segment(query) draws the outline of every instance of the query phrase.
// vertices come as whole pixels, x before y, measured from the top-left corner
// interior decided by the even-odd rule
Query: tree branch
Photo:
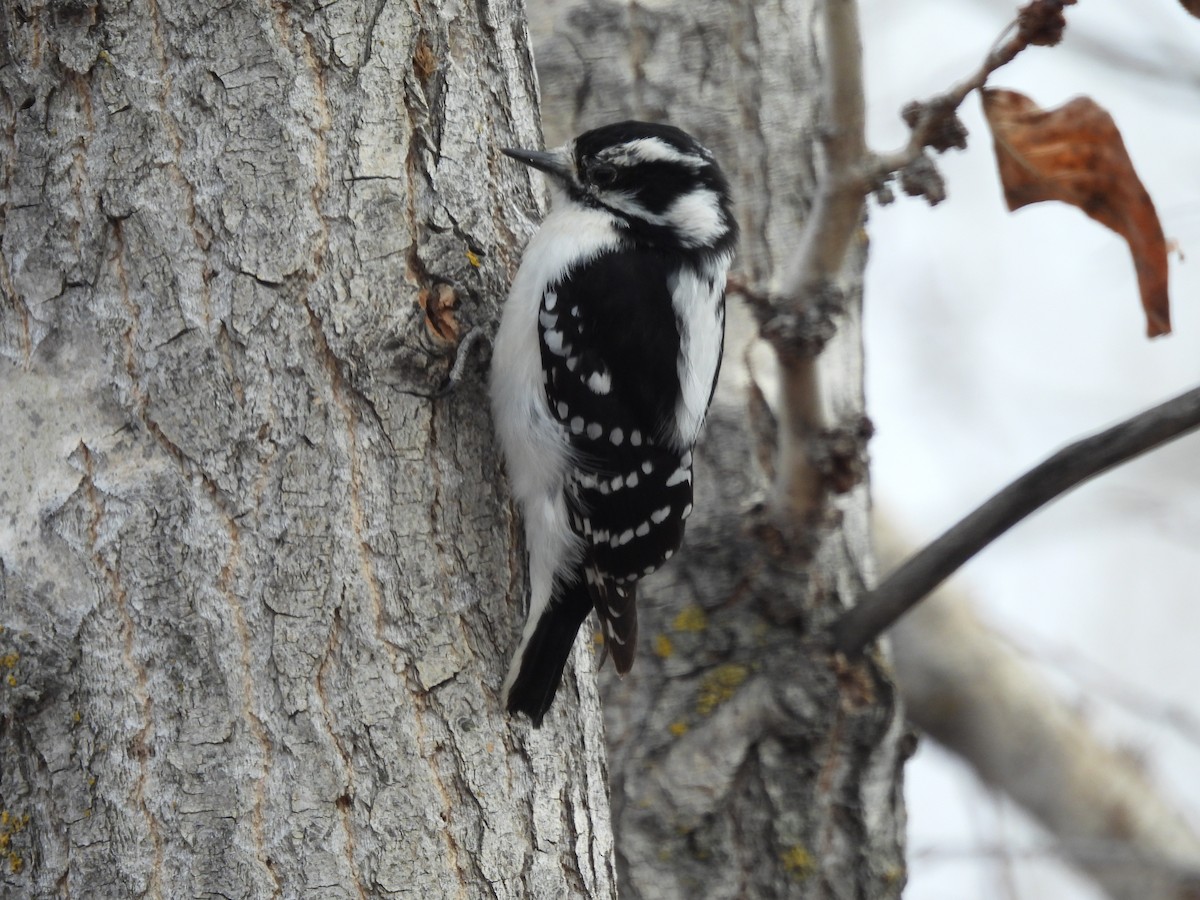
[[[910,722],[968,763],[982,782],[1007,794],[1055,837],[1054,852],[1086,873],[1112,900],[1176,900],[1200,895],[1200,839],[1175,807],[1169,785],[1156,783],[1145,760],[1098,736],[1094,725],[1065,697],[1061,696],[1027,656],[1014,649],[1012,640],[993,631],[980,619],[969,596],[945,584],[890,630],[892,665]],[[874,528],[878,557],[887,565],[909,553],[906,542],[884,515],[876,515]]]
[[[1071,444],[1017,479],[910,559],[834,623],[832,630],[836,650],[855,656],[965,562],[1022,519],[1075,486],[1126,461],[1200,427],[1200,386],[1108,429]]]
[[[827,297],[833,293],[850,246],[863,221],[866,193],[855,176],[867,158],[862,71],[862,50],[856,0],[823,0],[821,7],[825,76],[823,83],[822,140],[825,168],[792,266],[781,276],[776,297],[766,308],[756,307],[763,336],[775,347],[779,363],[781,395],[778,452],[774,495],[778,521],[803,521],[812,510],[820,506],[824,491],[822,479],[811,462],[809,450],[816,436],[827,426],[816,359],[833,328],[823,329],[820,322],[829,318]],[[812,340],[812,335],[827,331],[825,339]]]
[[[911,103],[903,113],[912,130],[907,146],[891,154],[872,153],[866,145],[861,46],[857,0],[821,0],[825,76],[822,94],[822,140],[824,170],[794,258],[769,294],[746,289],[745,294],[758,321],[762,337],[774,347],[778,358],[781,396],[776,471],[772,504],[776,522],[804,522],[822,505],[829,487],[811,459],[813,446],[828,428],[817,357],[834,331],[833,318],[843,303],[839,280],[849,250],[862,225],[867,195],[886,190],[886,181],[898,172],[904,191],[937,202],[945,195],[941,177],[926,153],[926,146],[938,151],[965,146],[966,133],[955,112],[966,96],[984,85],[990,75],[1031,44],[1052,45],[1059,42],[1064,24],[1062,9],[1076,0],[1030,0],[973,75],[944,94],[924,103]]]
[[[873,155],[860,175],[861,190],[867,191],[881,189],[889,178],[899,172],[906,193],[924,195],[933,205],[945,197],[941,180],[926,157],[925,148],[930,147],[939,152],[952,148],[963,149],[966,145],[966,131],[957,118],[956,111],[968,95],[984,86],[991,74],[1011,61],[1029,45],[1052,46],[1059,42],[1065,25],[1062,9],[1076,0],[1033,0],[1020,10],[1017,17],[1002,33],[978,69],[945,93],[924,102],[913,102],[904,109],[903,115],[912,132],[905,146],[891,153]]]

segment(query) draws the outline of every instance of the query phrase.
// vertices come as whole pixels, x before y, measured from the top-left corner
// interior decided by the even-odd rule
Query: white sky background
[[[1082,0],[1068,11],[1067,38],[1059,48],[1032,48],[992,78],[991,85],[1021,90],[1046,109],[1086,93],[1112,113],[1164,225],[1187,259],[1171,258],[1173,336],[1148,341],[1130,255],[1122,239],[1065,205],[1037,204],[1010,215],[1003,202],[988,133],[975,96],[961,110],[971,136],[968,150],[940,158],[950,197],[934,210],[910,197],[871,211],[866,303],[868,410],[878,430],[872,448],[875,501],[923,544],[1009,481],[1069,441],[1200,384],[1200,20],[1188,16],[1175,0]],[[958,583],[975,597],[986,618],[1030,654],[1101,734],[1135,753],[1196,829],[1200,827],[1200,438],[1194,435],[1084,486],[1006,535],[960,572]],[[1092,900],[1102,895],[1068,869],[1025,853],[1048,842],[1017,810],[985,791],[960,764],[926,740],[908,771],[911,874],[906,900]],[[890,151],[906,138],[898,112],[907,101],[932,96],[974,71],[1020,2],[1000,0],[862,0],[871,146]],[[1197,726],[1191,737],[1166,722],[1165,710],[1183,711]],[[1104,47],[1171,74],[1155,77],[1120,63]],[[1014,848],[1011,862],[973,851],[1001,844]]]

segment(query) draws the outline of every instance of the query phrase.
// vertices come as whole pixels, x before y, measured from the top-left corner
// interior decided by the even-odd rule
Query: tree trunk
[[[623,898],[896,897],[905,882],[900,762],[911,745],[891,682],[872,660],[853,668],[830,656],[820,630],[859,591],[870,566],[866,487],[843,484],[785,539],[755,511],[769,489],[774,423],[745,364],[753,336],[745,309],[734,306],[718,396],[697,458],[696,507],[680,556],[647,583],[638,606],[642,626],[637,665],[623,681],[607,676],[605,699],[621,892]],[[627,117],[667,120],[699,135],[731,175],[744,234],[734,269],[752,284],[765,284],[790,262],[823,165],[813,151],[824,119],[818,98],[823,56],[817,2],[803,0],[767,5],[738,0],[711,5],[671,0],[662,3],[550,2],[532,11],[547,138],[551,143],[604,121]],[[835,319],[838,331],[820,358],[820,386],[813,397],[832,429],[850,445],[843,462],[859,469],[867,427],[863,413],[860,297],[865,241],[859,240],[842,276],[847,300]]]
[[[496,146],[537,143],[535,91],[519,4],[375,4],[37,3],[17,0],[0,13],[0,216],[0,418],[0,665],[0,892],[7,896],[164,897],[613,897],[614,882],[601,723],[591,677],[569,680],[559,699],[571,733],[509,728],[496,697],[525,603],[523,567],[487,412],[481,360],[469,357],[459,391],[434,398],[471,326],[491,322],[537,205],[526,172],[497,162]]]

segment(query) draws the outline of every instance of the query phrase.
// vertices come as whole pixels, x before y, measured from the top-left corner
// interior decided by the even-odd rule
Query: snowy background
[[[878,429],[872,444],[875,501],[922,544],[1016,476],[1069,441],[1200,384],[1200,24],[1173,0],[1083,1],[1068,11],[1066,39],[1058,49],[1032,48],[992,78],[991,85],[1024,91],[1045,109],[1086,93],[1112,113],[1165,228],[1187,259],[1171,258],[1173,336],[1148,341],[1132,263],[1123,240],[1066,205],[1039,204],[1010,215],[1004,206],[990,142],[976,96],[966,102],[961,115],[971,134],[969,150],[941,158],[950,198],[934,210],[908,197],[871,212],[872,253],[867,276],[868,409]],[[1200,828],[1200,438],[1195,434],[1079,489],[1006,535],[956,576],[988,621],[1023,649],[1110,742],[1137,755],[1166,795]],[[906,900],[1094,900],[1100,893],[1044,851],[1051,841],[1016,808],[979,785],[967,769],[927,740],[908,769],[911,875]],[[1002,0],[863,0],[869,136],[875,149],[893,150],[907,137],[898,112],[907,101],[936,95],[975,70],[1017,6]]]

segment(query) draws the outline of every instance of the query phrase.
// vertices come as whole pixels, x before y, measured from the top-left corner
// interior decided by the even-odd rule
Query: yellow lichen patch
[[[4,809],[0,814],[0,851],[8,851],[8,856],[11,872],[15,875],[22,870],[24,861],[15,851],[9,851],[12,841],[12,837],[26,828],[30,820],[29,814],[15,815]]]
[[[797,844],[782,853],[780,858],[785,870],[794,878],[798,880],[805,880],[814,874],[816,870],[816,864],[811,854],[802,846]]]
[[[668,726],[668,730],[671,735],[675,737],[680,737],[687,733],[689,727],[687,723],[681,720],[677,720]]]
[[[717,667],[707,674],[701,682],[697,702],[697,711],[704,716],[711,714],[718,706],[730,699],[746,679],[749,673],[748,668],[743,665],[730,663]]]
[[[467,259],[470,265],[475,268],[479,268],[481,264],[480,258],[476,253],[469,249],[466,252]]]
[[[673,653],[673,646],[669,637],[663,634],[660,634],[655,637],[654,644],[654,651],[657,656],[663,659],[669,658]]]
[[[6,679],[6,683],[11,687],[17,687],[18,681],[15,674],[10,673]]]
[[[8,669],[14,668],[20,660],[20,655],[16,652],[10,652],[0,657],[0,667]]]
[[[703,609],[694,605],[685,608],[678,613],[673,622],[674,630],[687,633],[697,633],[707,629],[707,616]]]

